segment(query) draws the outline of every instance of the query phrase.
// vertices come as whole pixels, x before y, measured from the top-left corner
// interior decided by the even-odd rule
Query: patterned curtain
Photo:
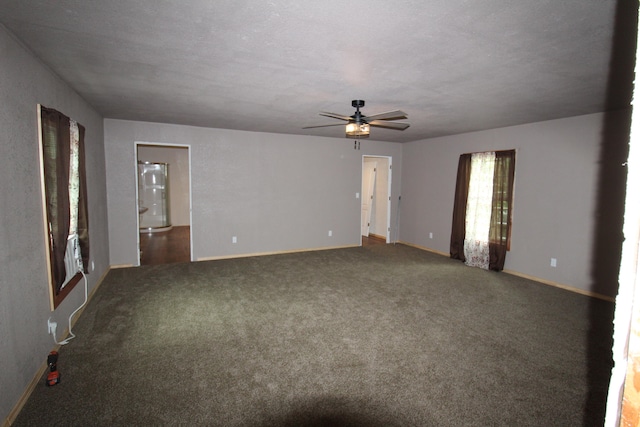
[[[470,266],[488,269],[489,265],[489,232],[491,220],[493,191],[492,186],[494,174],[495,158],[495,152],[487,152],[483,153],[473,153],[471,160],[471,171],[467,202],[467,208],[465,222],[465,237],[464,244],[465,264]]]
[[[54,295],[59,294],[66,280],[65,255],[68,237],[73,234],[79,235],[80,251],[78,257],[82,259],[85,272],[89,258],[89,244],[86,175],[84,160],[84,128],[58,111],[41,106],[42,142],[46,209],[49,228],[49,237]]]
[[[90,247],[89,234],[88,199],[87,193],[86,172],[85,149],[84,145],[85,131],[84,126],[78,124],[79,133],[78,152],[79,191],[78,198],[78,217],[77,230],[80,246],[83,269],[85,274],[89,274]]]

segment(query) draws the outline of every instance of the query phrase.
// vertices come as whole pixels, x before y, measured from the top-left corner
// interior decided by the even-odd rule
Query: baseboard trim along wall
[[[434,249],[419,245],[407,242],[402,241],[398,241],[397,243],[412,247],[429,252],[437,254],[442,256],[449,257],[449,254],[444,252],[438,251]]]
[[[3,423],[1,427],[10,427],[15,421],[15,420],[22,409],[35,388],[38,384],[48,367],[46,360],[46,358],[43,358],[43,362],[33,378],[26,388],[22,395]],[[57,345],[52,348],[52,351],[58,351],[61,345]]]
[[[203,257],[196,260],[197,262],[204,261],[220,260],[227,259],[242,258],[260,256],[276,255],[281,254],[297,253],[314,251],[327,250],[349,248],[355,247],[359,247],[361,245],[346,245],[342,246],[338,246],[317,248],[302,249],[298,249],[278,251],[264,252],[255,253],[239,254],[227,255],[211,257]]]
[[[136,267],[132,264],[121,264],[117,265],[112,265],[108,268],[111,269],[116,269],[125,268]]]
[[[615,302],[615,298],[605,295],[581,289],[560,283],[548,280],[511,270],[505,269],[503,273],[509,274],[538,282],[547,285],[559,288],[576,293],[610,302]],[[345,245],[343,246],[337,246],[317,248],[299,249],[253,253],[227,255],[210,257],[204,257],[196,259],[195,262],[240,258],[259,256],[263,256],[303,252],[323,250],[340,249],[354,247],[358,247],[361,245]],[[449,253],[444,252],[423,246],[403,241],[397,241],[396,243],[412,247],[443,256],[450,257]],[[125,264],[121,265],[112,265],[109,269],[114,269],[134,267],[132,264]]]
[[[547,280],[532,276],[522,273],[506,269],[502,272],[509,274],[531,280],[539,282],[546,285],[552,286],[591,297],[603,300],[610,302],[615,302],[615,298],[601,294],[590,291],[584,290],[567,285],[552,281]]]
[[[511,270],[506,269],[501,272],[534,281],[547,285],[559,288],[576,293],[610,302],[615,302],[615,298],[601,294],[577,288],[567,285],[533,276]],[[430,252],[447,257],[451,256],[450,254],[422,246],[410,243],[399,241],[398,243],[417,248],[418,249]]]
[[[8,415],[6,419],[2,422],[2,427],[10,427],[15,421],[15,420],[22,409],[35,388],[37,386],[48,367],[46,355],[44,355],[42,364],[35,374],[31,381],[25,389],[22,395]],[[87,304],[89,303],[111,269],[109,266],[99,279],[96,284],[87,297]],[[72,320],[72,327],[77,322],[86,307],[86,304],[75,316]],[[58,339],[61,340],[65,339],[69,334],[69,328],[67,327]],[[62,346],[56,344],[50,351],[58,351]]]

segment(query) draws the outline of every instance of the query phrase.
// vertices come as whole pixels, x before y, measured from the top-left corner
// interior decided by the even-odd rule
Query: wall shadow
[[[606,111],[604,116],[597,185],[594,239],[592,254],[592,291],[607,295],[616,294],[619,286],[618,280],[622,247],[627,171],[625,163],[628,157],[635,60],[638,13],[638,1],[618,0],[616,6],[615,21],[606,97]],[[583,426],[603,425],[609,384],[613,362],[612,356],[614,304],[592,298],[589,311],[590,328],[587,345],[589,394],[586,404]]]

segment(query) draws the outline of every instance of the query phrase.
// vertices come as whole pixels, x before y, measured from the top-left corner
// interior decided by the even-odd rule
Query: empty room
[[[624,0],[552,2],[366,1],[338,2],[249,1],[129,2],[8,0],[0,8],[0,120],[3,136],[0,251],[3,277],[0,289],[1,425],[439,426],[458,425],[633,426],[640,418],[640,401],[633,379],[640,362],[634,339],[640,329],[634,297],[637,210],[635,204],[633,108],[638,3]]]

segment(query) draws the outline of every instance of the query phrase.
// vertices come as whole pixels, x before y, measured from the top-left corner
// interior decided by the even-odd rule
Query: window
[[[55,309],[79,281],[82,276],[80,271],[88,271],[89,251],[89,239],[86,176],[84,156],[84,127],[58,111],[38,105],[39,128],[43,210],[43,222],[45,234],[51,309]]]
[[[511,225],[512,217],[513,192],[515,161],[515,150],[507,151],[497,152],[494,172],[492,206],[492,215],[489,241],[492,243],[505,246],[507,251],[510,249]]]
[[[511,215],[512,210],[515,161],[515,150],[507,151],[464,154],[460,156],[456,186],[450,254],[452,258],[462,260],[468,265],[499,271],[503,269],[506,253],[510,247]]]

